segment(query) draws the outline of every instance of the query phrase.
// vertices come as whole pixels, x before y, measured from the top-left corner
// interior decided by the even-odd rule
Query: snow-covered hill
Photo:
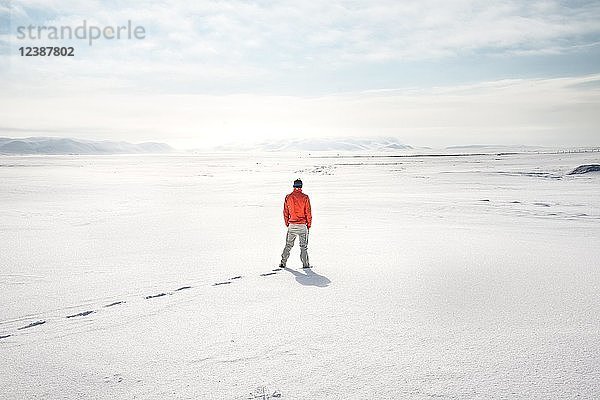
[[[389,137],[355,138],[353,137],[341,137],[337,138],[321,138],[291,139],[283,139],[267,140],[259,143],[243,145],[235,144],[218,146],[215,150],[222,151],[327,151],[374,151],[397,150],[405,150],[412,149],[412,147],[401,142],[397,138]]]
[[[110,154],[133,154],[156,153],[166,153],[174,150],[168,145],[163,143],[149,142],[136,144],[120,141],[97,141],[67,138],[41,137],[31,137],[27,138],[0,138],[0,154]]]

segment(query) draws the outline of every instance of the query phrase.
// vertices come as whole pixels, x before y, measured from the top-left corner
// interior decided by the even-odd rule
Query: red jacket
[[[306,224],[309,229],[311,227],[312,217],[309,196],[303,193],[301,188],[295,188],[293,192],[287,195],[286,195],[284,203],[283,214],[286,227],[291,223],[294,224]]]

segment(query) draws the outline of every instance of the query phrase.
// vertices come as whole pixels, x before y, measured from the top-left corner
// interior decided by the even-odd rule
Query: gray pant
[[[291,248],[293,247],[295,242],[296,236],[299,236],[300,254],[301,262],[302,260],[303,267],[309,267],[309,260],[307,251],[308,243],[308,227],[304,224],[289,224],[286,239],[286,244],[282,254],[281,264],[285,266],[290,255]]]

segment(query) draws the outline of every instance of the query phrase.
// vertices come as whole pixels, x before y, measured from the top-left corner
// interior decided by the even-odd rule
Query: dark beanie
[[[296,179],[293,184],[293,187],[296,188],[302,188],[303,183],[302,182],[300,179]]]

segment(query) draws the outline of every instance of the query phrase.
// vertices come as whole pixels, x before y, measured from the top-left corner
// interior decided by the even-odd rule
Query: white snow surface
[[[598,163],[598,153],[489,155],[446,157],[391,157],[389,153],[366,157],[267,153],[133,156],[0,156],[0,337],[0,371],[0,397],[8,399],[247,399],[264,390],[262,398],[303,399],[600,399],[600,174],[566,175],[579,165]],[[284,244],[283,199],[299,176],[312,203],[314,219],[308,244],[312,271],[301,271],[298,246],[294,248],[287,269],[262,277],[276,267]],[[21,329],[39,320],[45,323]]]

